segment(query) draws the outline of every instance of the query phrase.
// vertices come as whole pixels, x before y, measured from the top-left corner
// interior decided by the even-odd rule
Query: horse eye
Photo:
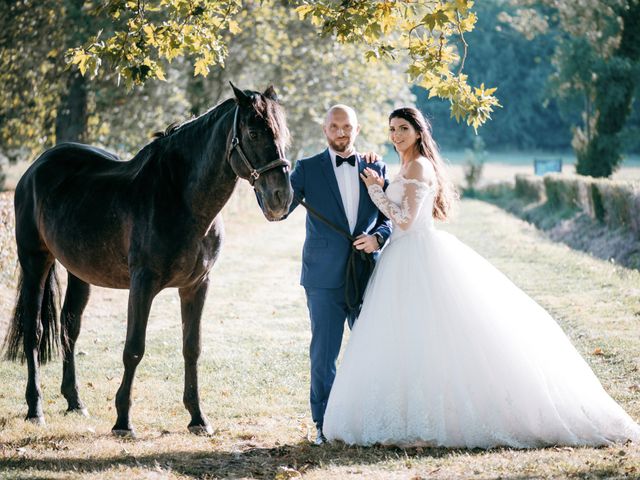
[[[249,137],[253,140],[255,140],[257,137],[258,136],[256,131],[252,130],[250,130],[249,133]]]

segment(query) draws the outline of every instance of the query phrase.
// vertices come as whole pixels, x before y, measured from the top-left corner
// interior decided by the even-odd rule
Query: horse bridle
[[[291,167],[290,162],[285,158],[280,157],[277,159],[257,169],[252,164],[248,159],[242,149],[239,138],[237,134],[238,128],[238,119],[239,105],[237,105],[235,110],[233,124],[233,136],[231,142],[231,146],[228,155],[228,160],[233,170],[230,160],[231,156],[235,149],[242,161],[249,171],[250,176],[247,179],[253,187],[255,182],[263,173],[283,166],[288,171]],[[237,176],[242,177],[234,170]]]

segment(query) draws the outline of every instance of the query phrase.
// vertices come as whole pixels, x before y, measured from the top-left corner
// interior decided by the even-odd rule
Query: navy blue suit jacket
[[[313,215],[308,212],[306,220],[306,236],[302,256],[301,286],[316,288],[339,288],[344,286],[347,262],[352,247],[350,242]],[[310,206],[326,217],[332,223],[349,233],[349,226],[328,149],[320,154],[297,161],[295,167],[290,176],[291,184],[296,196],[302,198]],[[357,220],[353,235],[379,233],[386,242],[391,232],[391,223],[377,208],[371,200],[364,182],[359,181],[360,188]],[[358,156],[358,168],[360,172],[368,167],[374,169],[382,176],[386,177],[386,164],[379,162],[368,164]],[[288,212],[292,211],[299,205],[295,198]],[[375,252],[374,259],[379,254]]]

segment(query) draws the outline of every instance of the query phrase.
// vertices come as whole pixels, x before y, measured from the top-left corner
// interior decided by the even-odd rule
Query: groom
[[[303,246],[301,284],[305,289],[311,324],[312,337],[310,347],[311,378],[310,397],[312,417],[317,429],[316,444],[322,444],[326,440],[322,432],[324,414],[330,392],[336,373],[336,362],[342,341],[345,318],[351,328],[357,313],[348,308],[345,297],[347,262],[353,247],[368,253],[377,252],[388,238],[391,230],[390,222],[374,205],[359,175],[366,167],[372,168],[384,177],[386,166],[382,163],[376,162],[368,164],[355,151],[354,143],[360,130],[355,111],[346,105],[334,105],[327,113],[323,127],[329,148],[314,156],[298,161],[290,177],[295,196],[304,200],[311,207],[340,229],[358,238],[353,244],[309,212],[306,221],[306,238]],[[361,274],[359,280],[361,293],[365,288],[368,276]],[[295,199],[289,211],[295,209],[298,203]]]

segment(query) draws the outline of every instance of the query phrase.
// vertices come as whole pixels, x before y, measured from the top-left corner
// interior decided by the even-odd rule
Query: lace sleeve
[[[375,184],[368,187],[368,191],[371,198],[374,203],[383,214],[389,218],[402,229],[405,230],[409,228],[418,214],[423,203],[432,185],[428,183],[414,179],[408,179],[401,177],[404,191],[400,205],[391,201],[379,185]]]

